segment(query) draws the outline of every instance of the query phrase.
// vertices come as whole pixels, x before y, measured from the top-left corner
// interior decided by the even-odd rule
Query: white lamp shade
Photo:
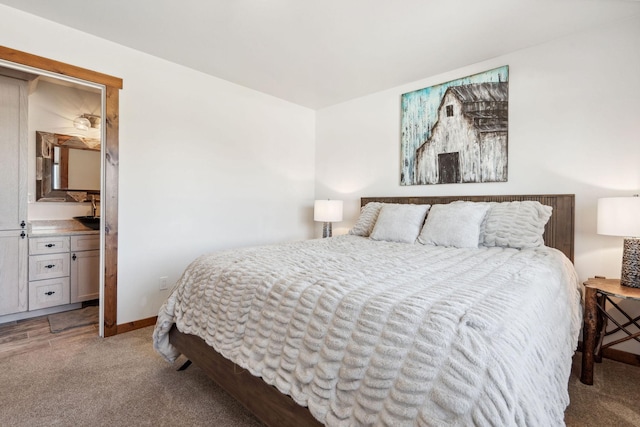
[[[314,220],[320,222],[337,222],[342,221],[343,211],[343,201],[339,200],[316,200],[314,204]]]
[[[604,198],[598,199],[597,218],[597,234],[630,237],[640,237],[640,197],[622,197]]]

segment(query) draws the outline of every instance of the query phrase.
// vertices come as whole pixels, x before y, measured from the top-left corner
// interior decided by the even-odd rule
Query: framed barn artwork
[[[461,183],[506,182],[508,166],[508,65],[498,68],[404,94],[401,98],[401,185],[415,185]]]

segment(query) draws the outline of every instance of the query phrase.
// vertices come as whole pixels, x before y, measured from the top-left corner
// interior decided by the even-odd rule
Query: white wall
[[[125,85],[120,94],[118,311],[118,324],[154,316],[167,293],[158,290],[158,277],[169,276],[169,282],[176,281],[188,263],[200,254],[217,249],[308,238],[312,236],[312,209],[314,194],[314,141],[315,115],[313,111],[86,34],[0,5],[0,44],[9,47],[122,78]]]
[[[345,199],[345,222],[333,226],[345,232],[357,218],[360,196],[575,193],[576,197],[576,235],[575,264],[581,280],[598,275],[620,277],[622,238],[596,235],[596,204],[599,197],[631,195],[640,191],[640,17],[627,20],[520,51],[317,111],[316,180],[316,198]],[[417,186],[400,187],[400,95],[404,93],[491,69],[509,64],[509,177],[506,183]]]
[[[344,229],[355,221],[360,196],[576,193],[576,265],[582,279],[595,275],[618,276],[621,239],[595,235],[595,206],[598,197],[634,194],[640,190],[640,119],[640,78],[640,57],[638,50],[640,39],[640,18],[636,18],[517,52],[317,111],[316,197],[342,198],[346,201]],[[424,186],[400,186],[400,94],[490,69],[509,64],[509,178],[507,183],[455,184]]]

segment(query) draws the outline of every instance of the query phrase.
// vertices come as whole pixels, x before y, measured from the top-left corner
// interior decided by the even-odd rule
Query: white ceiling
[[[640,14],[640,2],[636,0],[291,0],[55,0],[0,0],[3,4],[253,89],[305,106],[316,109],[427,77],[628,17]]]

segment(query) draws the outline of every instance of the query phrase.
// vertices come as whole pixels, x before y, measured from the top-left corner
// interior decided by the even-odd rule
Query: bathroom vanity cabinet
[[[29,311],[70,303],[69,294],[69,272],[70,268],[69,261],[69,236],[54,236],[50,237],[29,238]]]
[[[71,248],[70,295],[71,303],[82,302],[99,298],[99,276],[100,254],[99,248],[100,242],[100,238],[98,234],[91,235],[71,236]]]
[[[41,309],[60,305],[71,304],[99,298],[99,283],[100,237],[98,232],[83,232],[79,234],[75,234],[71,231],[67,233],[43,235],[34,234],[29,240],[29,311]]]

